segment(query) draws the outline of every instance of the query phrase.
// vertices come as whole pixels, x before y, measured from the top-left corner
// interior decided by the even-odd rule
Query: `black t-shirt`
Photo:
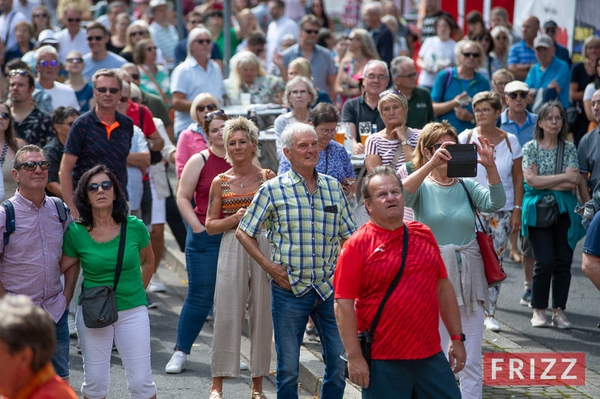
[[[439,17],[439,16],[443,15],[447,15],[449,17],[454,21],[454,19],[451,15],[446,12],[440,10],[438,13],[433,16],[425,16],[423,20],[421,34],[423,40],[428,37],[436,36],[435,29],[435,23]],[[454,29],[454,25],[452,28]]]
[[[355,139],[360,142],[359,122],[368,122],[371,126],[376,123],[378,131],[384,130],[385,126],[381,118],[377,108],[371,109],[368,104],[364,100],[364,94],[363,96],[357,97],[347,101],[344,105],[342,111],[342,121],[345,122],[354,123],[356,127],[356,135]]]

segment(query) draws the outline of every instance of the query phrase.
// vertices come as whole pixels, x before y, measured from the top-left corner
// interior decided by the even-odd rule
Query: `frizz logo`
[[[484,384],[490,386],[546,386],[553,385],[574,386],[585,385],[585,353],[485,353],[483,361],[484,379]]]

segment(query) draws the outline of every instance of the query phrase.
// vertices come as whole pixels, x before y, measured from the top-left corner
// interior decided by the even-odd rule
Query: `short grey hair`
[[[307,78],[303,76],[296,76],[288,81],[285,87],[284,95],[283,100],[283,104],[291,108],[291,104],[289,101],[289,96],[291,95],[292,87],[298,83],[303,83],[306,85],[307,89],[311,96],[311,99],[309,103],[309,108],[315,105],[318,97],[318,94],[311,81]]]
[[[376,60],[374,59],[367,62],[363,69],[363,76],[364,78],[367,74],[367,70],[377,65],[381,66],[385,69],[387,77],[389,78],[390,74],[389,75],[389,70],[386,62],[380,60]]]
[[[186,50],[187,48],[187,56],[190,57],[191,55],[190,49],[192,44],[197,38],[200,34],[204,34],[208,36],[208,38],[212,40],[213,38],[212,33],[210,30],[203,26],[199,26],[191,30],[188,36]],[[211,44],[214,45],[214,43]]]
[[[282,148],[286,148],[287,150],[291,149],[293,142],[293,138],[295,134],[298,134],[308,132],[313,134],[315,139],[319,139],[313,126],[305,123],[296,122],[286,126],[283,131],[281,136]]]
[[[460,57],[465,46],[470,45],[476,47],[479,54],[479,56],[477,59],[479,69],[483,66],[484,60],[484,53],[482,48],[480,44],[476,41],[466,39],[468,40],[461,40],[456,43],[454,50],[456,59],[458,64],[460,65]]]
[[[41,57],[45,54],[52,54],[57,61],[59,59],[57,50],[52,46],[50,45],[44,45],[35,51],[35,60],[36,64],[38,63]]]
[[[411,58],[407,56],[396,56],[392,61],[390,65],[391,69],[391,74],[392,78],[395,77],[401,73],[401,71],[402,67],[406,64],[410,64],[414,66],[414,60]]]
[[[500,25],[496,25],[490,32],[491,35],[494,39],[502,33],[504,33],[507,37],[507,47],[510,47],[512,44],[512,36],[509,30],[509,29],[504,26]]]

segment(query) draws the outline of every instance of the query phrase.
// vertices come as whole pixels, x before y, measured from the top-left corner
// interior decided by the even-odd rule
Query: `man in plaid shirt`
[[[342,398],[345,386],[344,363],[340,358],[343,346],[337,329],[333,307],[333,291],[332,278],[339,251],[343,243],[356,229],[345,195],[339,182],[333,178],[314,171],[318,161],[318,145],[316,132],[312,126],[300,123],[288,125],[282,135],[283,152],[291,164],[291,170],[263,184],[240,222],[236,236],[247,251],[271,277],[272,312],[277,356],[278,360],[276,382],[278,398],[293,399],[298,397],[297,386],[300,347],[308,317],[312,317],[322,342],[325,373],[320,397],[325,399]],[[261,252],[255,239],[260,232],[265,222],[267,238],[274,248],[270,260]]]

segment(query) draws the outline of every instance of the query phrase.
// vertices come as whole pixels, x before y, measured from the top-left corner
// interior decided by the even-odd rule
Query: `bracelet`
[[[455,341],[466,341],[466,338],[464,333],[460,333],[462,334],[452,335],[450,336],[450,340]]]
[[[514,205],[514,209],[517,209],[522,210],[522,206],[518,205]]]

